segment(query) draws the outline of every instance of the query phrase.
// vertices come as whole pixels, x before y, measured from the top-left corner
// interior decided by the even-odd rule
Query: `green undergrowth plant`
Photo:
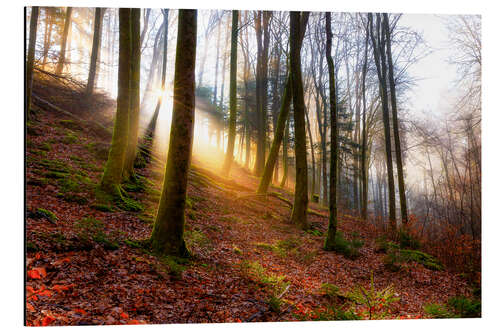
[[[44,208],[37,208],[35,215],[36,213],[39,217],[43,217],[47,219],[52,222],[54,222],[59,219],[58,218],[56,215],[56,214],[49,210]]]
[[[71,130],[67,130],[64,137],[60,140],[64,143],[67,144],[74,144],[78,143],[79,139],[77,135],[72,131]]]
[[[360,285],[355,286],[351,291],[347,293],[347,298],[354,302],[356,304],[362,306],[362,310],[369,319],[382,319],[387,317],[392,303],[396,302],[400,299],[397,296],[393,286],[391,285],[379,290],[375,288],[373,276],[373,271],[370,278],[370,285],[368,289]]]
[[[449,298],[447,303],[448,307],[453,310],[458,317],[463,318],[474,318],[481,317],[481,301],[477,299],[469,298],[462,296],[455,296],[450,298]]]
[[[200,230],[194,229],[192,230],[185,230],[184,233],[184,237],[186,244],[186,245],[190,251],[191,250],[195,247],[197,247],[201,249],[210,250],[212,249],[212,244],[211,240]]]
[[[357,238],[353,238],[352,240],[348,240],[344,237],[343,232],[337,231],[335,237],[333,250],[336,252],[341,254],[350,259],[355,259],[360,256],[359,250],[363,245],[363,241]]]
[[[418,250],[422,247],[420,240],[419,240],[407,230],[405,228],[401,228],[398,232],[397,239],[398,237],[399,244],[402,249],[407,249]]]
[[[282,258],[285,258],[291,255],[298,255],[298,249],[301,244],[300,238],[291,237],[284,240],[279,240],[272,244],[264,243],[256,243],[255,246],[262,249],[271,251],[278,256]]]
[[[279,312],[281,306],[283,301],[281,299],[282,294],[286,291],[290,284],[289,282],[285,281],[285,276],[281,275],[276,275],[267,271],[259,262],[253,261],[243,260],[240,265],[243,275],[263,287],[264,287],[268,294],[269,294],[268,303],[271,309],[276,312]]]
[[[77,231],[77,235],[80,241],[87,244],[93,241],[102,245],[105,249],[112,250],[116,250],[119,246],[117,241],[115,237],[112,237],[105,233],[104,228],[104,224],[102,221],[98,220],[93,217],[89,216],[82,219],[77,222],[74,227]]]
[[[437,319],[450,318],[455,318],[454,314],[448,311],[447,307],[444,305],[436,303],[431,303],[423,306],[423,309],[425,313],[433,318]]]
[[[309,312],[305,312],[301,307],[296,307],[292,314],[297,319],[303,321],[332,321],[355,320],[359,320],[362,318],[359,316],[350,309],[344,310],[342,307],[334,305],[328,305],[328,306],[316,309]]]
[[[320,291],[332,302],[336,301],[339,295],[340,289],[339,287],[333,284],[327,283],[323,283],[320,288]]]
[[[443,265],[433,256],[424,252],[416,250],[405,249],[401,249],[396,247],[389,250],[384,258],[384,263],[386,267],[393,271],[397,271],[401,269],[403,263],[414,262],[420,263],[425,267],[432,270],[440,271],[444,269]]]

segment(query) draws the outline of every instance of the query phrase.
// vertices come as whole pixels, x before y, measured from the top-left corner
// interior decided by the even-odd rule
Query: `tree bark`
[[[266,193],[268,189],[281,144],[284,134],[286,123],[289,117],[290,106],[292,98],[292,84],[291,73],[289,73],[286,81],[277,122],[272,144],[264,169],[264,170],[257,192],[260,193]],[[309,13],[305,12],[301,18],[299,32],[299,48],[301,47],[307,25]],[[287,161],[286,152],[288,141],[283,144],[284,161],[284,172],[289,170],[285,166],[288,162]],[[286,181],[285,174],[280,186],[283,187]],[[287,136],[285,140],[289,140]]]
[[[121,192],[120,188],[128,140],[130,102],[131,98],[130,87],[131,65],[131,9],[127,8],[119,8],[119,57],[117,109],[115,119],[112,141],[100,186],[101,190],[113,196],[120,196]]]
[[[307,159],[306,144],[305,121],[305,111],[304,94],[302,78],[301,61],[300,53],[301,49],[300,36],[300,25],[301,13],[293,10],[290,14],[290,71],[292,79],[292,92],[294,112],[295,140],[296,172],[296,176],[294,202],[291,218],[292,223],[304,230],[309,228],[307,217],[308,195]]]
[[[362,93],[363,111],[362,118],[363,116],[362,139],[361,162],[362,189],[361,212],[362,219],[367,220],[368,190],[368,179],[367,156],[367,134],[366,106],[366,78],[367,72],[368,54],[368,50],[369,32],[367,26],[365,34],[365,42],[364,59],[362,71]]]
[[[29,41],[27,53],[26,68],[26,78],[25,87],[26,93],[25,108],[26,116],[28,120],[30,119],[31,99],[32,89],[33,75],[34,59],[36,43],[37,28],[39,13],[39,6],[33,6],[32,9],[30,22],[29,35]]]
[[[380,87],[379,89],[382,102],[383,119],[385,139],[386,164],[388,180],[389,212],[389,220],[392,231],[395,231],[397,227],[396,223],[395,204],[395,194],[393,170],[391,144],[390,125],[388,105],[387,88],[386,65],[384,48],[385,46],[385,37],[380,32],[380,15],[377,13],[377,42],[373,30],[373,18],[371,13],[369,13],[368,17],[370,29],[370,34],[374,52],[374,56]]]
[[[394,80],[393,64],[391,46],[391,35],[389,25],[388,13],[383,13],[383,22],[386,37],[387,45],[386,49],[387,55],[388,72],[391,102],[392,115],[395,149],[398,180],[398,186],[400,201],[401,216],[403,225],[406,225],[408,221],[407,204],[405,188],[403,163],[400,140],[399,129],[396,95],[395,78]]]
[[[163,188],[159,206],[151,238],[151,247],[159,253],[184,257],[190,256],[183,237],[185,217],[184,213],[185,209],[187,181],[191,155],[194,125],[195,107],[195,70],[197,31],[197,10],[179,10],[178,21],[178,31],[174,83],[174,98],[170,141]]]
[[[133,8],[131,11],[131,58],[130,99],[129,122],[128,142],[124,165],[124,179],[127,179],[134,175],[134,161],[136,156],[138,139],[140,108],[140,80],[141,58],[140,24],[140,8]]]
[[[65,21],[63,31],[59,60],[57,65],[55,73],[59,75],[62,73],[63,68],[65,61],[66,47],[69,29],[71,23],[72,7],[67,7],[66,12]]]
[[[223,169],[223,174],[227,176],[229,173],[233,159],[234,149],[236,134],[236,121],[237,109],[236,91],[237,53],[238,31],[238,11],[233,9],[232,14],[231,41],[230,66],[230,106],[229,125],[228,144]]]
[[[86,90],[86,95],[89,96],[93,94],[96,78],[96,74],[98,55],[100,48],[101,35],[102,27],[102,21],[101,17],[102,13],[102,8],[95,8],[93,41],[92,47],[89,72]]]
[[[331,147],[330,172],[329,197],[329,221],[327,235],[325,240],[324,249],[330,251],[334,249],[338,222],[337,219],[337,192],[338,160],[338,138],[337,115],[336,83],[335,80],[335,69],[331,53],[332,43],[331,20],[331,16],[330,12],[326,12],[326,34],[327,38],[326,43],[326,54],[329,76],[330,98],[330,125],[331,133],[330,137]]]

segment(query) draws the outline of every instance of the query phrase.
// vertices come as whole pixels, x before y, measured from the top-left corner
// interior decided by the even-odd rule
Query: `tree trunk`
[[[86,91],[86,95],[89,96],[93,94],[94,87],[95,85],[97,64],[98,56],[100,48],[101,32],[102,28],[102,21],[101,17],[102,13],[102,8],[95,8],[94,25],[93,41],[92,46],[90,66],[87,84]]]
[[[140,108],[140,85],[141,53],[140,30],[140,8],[133,8],[131,12],[131,64],[130,91],[129,130],[128,142],[124,165],[124,179],[127,179],[134,175],[134,162],[136,155],[138,139]]]
[[[130,88],[131,64],[131,9],[127,8],[119,8],[119,56],[118,85],[117,108],[114,125],[112,141],[100,186],[101,190],[113,196],[120,196],[121,192],[120,188],[128,140],[129,115],[131,95]]]
[[[184,257],[189,255],[183,236],[184,231],[186,194],[188,174],[191,155],[194,125],[195,107],[195,70],[197,31],[197,10],[179,10],[178,19],[178,31],[174,83],[174,97],[171,132],[164,184],[157,214],[151,237],[151,244],[153,249],[160,253]]]
[[[153,54],[149,70],[148,79],[147,77],[146,85],[141,104],[141,109],[143,110],[150,95],[152,90],[155,74],[156,69],[159,57],[159,44],[161,41],[161,37],[164,30],[164,21],[158,30],[158,31],[155,37],[155,40],[153,48]]]
[[[51,45],[51,38],[53,26],[53,8],[49,7],[45,7],[45,25],[44,44],[42,60],[42,69],[46,70],[45,69],[47,62],[48,53]]]
[[[309,118],[308,111],[309,113],[309,105],[310,103],[308,101],[308,106],[305,113],[306,117],[306,124],[309,137],[311,153],[312,171],[312,175],[311,179],[312,181],[311,188],[311,192],[310,196],[312,201],[316,202],[314,197],[315,193],[316,175],[316,170],[314,148],[313,140]]]
[[[283,139],[285,127],[289,114],[290,108],[290,104],[292,99],[291,84],[291,76],[289,73],[285,86],[276,128],[274,135],[273,141],[271,147],[265,166],[263,175],[260,181],[257,193],[266,193],[270,184],[272,175],[274,168],[279,152],[280,147]],[[285,153],[285,143],[283,149],[284,147],[283,153]]]
[[[286,119],[286,124],[283,142],[282,154],[283,160],[283,172],[282,179],[280,185],[281,188],[283,188],[287,185],[288,173],[288,150],[289,132],[290,122],[289,124],[289,119]]]
[[[268,189],[279,152],[280,147],[282,142],[286,125],[286,131],[288,131],[287,121],[289,117],[290,106],[292,98],[292,83],[291,72],[287,76],[279,113],[272,144],[270,150],[264,169],[264,170],[257,192],[260,193],[266,193]],[[283,179],[280,186],[282,187],[285,185],[288,168],[287,153],[288,136],[286,134],[285,137],[286,142],[283,143],[283,164],[284,172]],[[307,25],[308,17],[309,13],[305,12],[302,16],[299,29],[299,48],[301,47]]]
[[[307,217],[308,195],[307,158],[306,145],[305,120],[305,111],[304,94],[302,78],[301,61],[300,53],[301,49],[300,36],[300,25],[301,13],[293,10],[290,14],[290,71],[292,79],[292,90],[294,114],[296,174],[294,202],[291,218],[292,223],[304,230],[309,228]]]
[[[362,71],[362,93],[363,111],[362,118],[363,116],[362,139],[361,162],[362,192],[361,209],[361,213],[362,219],[367,220],[368,189],[368,179],[367,156],[367,134],[366,106],[366,81],[367,69],[368,57],[367,55],[368,51],[368,47],[369,33],[367,27],[365,35],[365,46],[364,59]]]
[[[152,9],[148,8],[146,10],[145,8],[144,24],[143,29],[140,35],[140,41],[139,43],[141,48],[147,32],[151,10]]]
[[[72,7],[67,7],[63,32],[59,60],[57,65],[55,73],[59,75],[62,73],[63,68],[65,61],[66,47],[69,29],[71,22]]]
[[[223,169],[223,173],[226,177],[228,175],[233,161],[234,148],[236,135],[236,118],[237,112],[236,87],[237,57],[238,27],[238,11],[233,9],[232,14],[231,41],[230,66],[230,106],[229,125],[228,144]]]
[[[32,9],[30,22],[29,35],[29,41],[27,53],[26,68],[26,78],[25,87],[26,93],[25,108],[26,116],[28,120],[30,119],[31,99],[32,89],[33,75],[34,59],[36,43],[37,28],[39,13],[39,6],[33,6]],[[26,8],[25,10],[25,16],[26,14]]]
[[[221,76],[222,76],[221,91],[221,96],[219,102],[219,109],[222,115],[223,113],[224,115],[223,99],[224,101],[225,78],[226,68],[227,55],[227,51],[229,40],[229,32],[228,34],[229,28],[229,19],[227,20],[226,37],[223,53],[222,71]],[[223,124],[221,124],[222,129],[223,128]],[[222,144],[222,147],[224,147],[224,144]]]
[[[335,241],[338,221],[337,220],[337,187],[338,165],[338,138],[337,115],[336,83],[335,80],[335,69],[331,53],[332,43],[331,20],[331,16],[330,12],[326,12],[326,34],[327,38],[326,43],[326,54],[329,76],[330,98],[330,122],[331,134],[330,138],[331,146],[329,198],[329,221],[327,235],[325,241],[324,248],[329,251],[333,250],[335,246]]]
[[[406,225],[408,221],[407,204],[405,188],[403,163],[399,132],[399,127],[397,111],[396,92],[395,82],[393,70],[393,64],[391,46],[391,35],[389,27],[389,21],[387,13],[384,13],[383,16],[387,45],[386,51],[387,55],[388,72],[390,91],[392,111],[392,115],[394,138],[396,158],[398,181],[398,186],[400,201],[401,216],[403,225]]]
[[[154,136],[154,132],[156,128],[156,125],[160,110],[165,89],[166,77],[166,72],[168,48],[168,19],[169,9],[162,9],[163,16],[164,20],[163,25],[164,29],[163,42],[163,55],[161,81],[161,93],[158,98],[153,116],[148,125],[146,132],[146,139],[149,140],[148,144],[152,144],[152,140]]]
[[[374,55],[380,87],[380,94],[382,102],[383,117],[385,140],[386,162],[389,192],[389,220],[392,231],[395,231],[397,227],[396,223],[395,204],[395,194],[393,170],[392,160],[391,141],[388,104],[387,89],[386,65],[384,48],[385,46],[385,37],[380,32],[380,15],[377,14],[377,43],[373,30],[373,19],[372,14],[368,14],[370,29],[370,34],[374,51]]]
[[[213,104],[217,106],[217,97],[218,77],[219,61],[220,43],[221,27],[220,29],[221,22],[218,23],[217,33],[216,54],[215,75],[214,79],[213,98]]]

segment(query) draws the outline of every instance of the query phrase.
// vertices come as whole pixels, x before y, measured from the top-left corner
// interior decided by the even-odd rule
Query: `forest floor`
[[[326,209],[314,203],[310,204],[309,220],[312,226],[311,230],[303,231],[288,223],[291,209],[286,200],[292,200],[293,194],[272,186],[270,196],[253,195],[259,181],[242,167],[234,165],[230,180],[217,176],[217,166],[201,162],[194,156],[188,186],[185,237],[193,258],[186,261],[168,257],[159,257],[141,248],[138,242],[150,235],[161,184],[161,173],[151,165],[138,171],[142,186],[125,185],[137,212],[126,211],[116,206],[96,205],[93,189],[100,179],[107,155],[106,150],[110,140],[109,134],[101,133],[88,123],[47,109],[38,111],[35,118],[28,123],[26,157],[26,243],[27,247],[26,325],[76,325],[269,321],[404,318],[430,318],[422,308],[427,303],[445,304],[449,297],[472,293],[466,282],[457,273],[431,270],[418,263],[409,263],[397,271],[389,270],[383,262],[386,254],[377,250],[375,238],[379,235],[372,224],[349,215],[340,216],[339,230],[348,238],[362,240],[358,258],[350,259],[338,253],[324,251],[322,247],[328,222]]]

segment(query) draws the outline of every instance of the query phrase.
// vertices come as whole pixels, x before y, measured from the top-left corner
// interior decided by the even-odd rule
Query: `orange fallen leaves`
[[[86,315],[86,311],[82,309],[78,308],[75,308],[73,311],[77,313],[79,313],[83,315]]]
[[[42,326],[47,326],[51,324],[51,323],[55,321],[55,318],[49,315],[47,315],[42,321]]]
[[[129,319],[129,315],[125,312],[121,312],[123,313],[120,313],[120,317],[124,319]]]
[[[41,279],[45,277],[46,277],[47,274],[45,268],[41,267],[37,267],[39,268],[34,268],[31,270],[27,272],[28,277],[32,279]]]

